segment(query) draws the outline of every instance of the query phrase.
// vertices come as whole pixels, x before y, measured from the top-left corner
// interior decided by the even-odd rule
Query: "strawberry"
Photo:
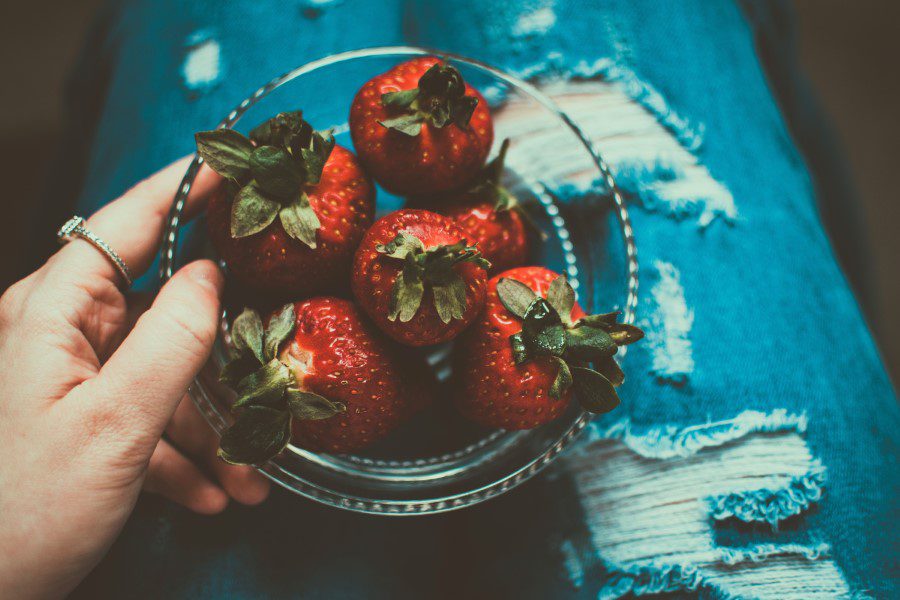
[[[493,140],[493,125],[487,104],[477,91],[464,82],[458,70],[434,57],[421,57],[405,62],[370,80],[359,90],[352,104],[349,123],[354,146],[367,169],[387,190],[400,195],[418,195],[438,193],[463,186],[476,177],[487,157]]]
[[[348,300],[326,297],[319,297],[286,305],[271,315],[266,326],[256,311],[247,309],[234,320],[231,333],[235,357],[222,371],[221,380],[236,389],[239,397],[231,407],[237,418],[221,439],[219,454],[225,461],[237,464],[260,464],[281,452],[289,442],[314,451],[344,453],[359,450],[381,439],[424,405],[428,392],[419,385],[420,379],[405,376],[398,356],[383,338],[366,323],[356,306]]]
[[[484,256],[491,264],[491,273],[497,273],[524,264],[528,255],[528,243],[525,224],[520,213],[509,210],[497,210],[490,201],[460,203],[441,211],[462,229],[467,232]]]
[[[351,286],[357,301],[377,326],[397,341],[410,346],[422,346],[447,341],[455,337],[474,320],[484,303],[488,263],[474,246],[467,245],[466,235],[446,217],[429,211],[405,209],[391,213],[376,222],[366,234],[355,255]]]
[[[280,114],[251,131],[249,139],[234,130],[222,129],[196,134],[198,152],[213,169],[227,179],[213,194],[207,208],[208,230],[213,243],[231,273],[238,281],[259,291],[281,296],[306,296],[332,289],[348,278],[353,253],[365,231],[374,219],[374,188],[350,150],[334,145],[333,136],[313,131],[298,112]]]
[[[643,332],[635,326],[615,322],[619,313],[586,316],[580,306],[575,303],[574,292],[564,277],[542,267],[519,267],[493,277],[488,284],[488,296],[482,316],[459,340],[455,349],[455,369],[459,382],[455,402],[462,414],[473,421],[486,426],[512,430],[533,428],[559,417],[567,407],[573,391],[585,410],[597,413],[608,412],[620,402],[614,388],[623,382],[624,375],[613,358],[619,346],[632,343],[643,337]],[[584,366],[588,362],[593,363],[595,370]]]
[[[497,273],[524,264],[528,254],[528,239],[526,233],[526,221],[528,217],[515,198],[501,183],[505,158],[509,143],[508,139],[503,142],[498,157],[489,163],[468,189],[440,201],[438,211],[449,217],[462,229],[470,234],[470,239],[475,242],[482,254],[492,265],[491,273]]]

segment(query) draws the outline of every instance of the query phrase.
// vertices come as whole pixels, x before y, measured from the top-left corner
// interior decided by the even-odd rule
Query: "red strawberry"
[[[379,327],[395,340],[410,346],[422,346],[444,342],[454,338],[474,320],[484,303],[486,282],[486,269],[490,266],[474,246],[467,246],[465,233],[453,224],[448,218],[429,211],[408,209],[394,212],[377,221],[366,234],[355,255],[352,282],[353,292],[360,306]]]
[[[528,254],[528,241],[523,209],[519,206],[515,198],[501,183],[506,153],[510,142],[505,139],[498,155],[484,170],[469,189],[440,200],[438,210],[450,218],[465,231],[469,233],[483,255],[492,264],[491,273],[497,273],[524,264]]]
[[[250,132],[250,140],[233,130],[223,129],[197,134],[198,152],[211,167],[227,179],[211,197],[207,211],[209,234],[219,254],[236,280],[257,290],[282,296],[306,296],[335,288],[348,278],[353,252],[374,217],[374,187],[351,152],[334,144],[333,137],[316,132],[296,113],[281,113]]]
[[[525,225],[519,212],[509,210],[497,211],[492,203],[486,201],[455,205],[441,211],[467,233],[491,265],[491,273],[500,272],[524,264],[528,255],[528,245]]]
[[[379,440],[425,405],[429,392],[420,385],[422,378],[406,376],[399,358],[381,335],[365,322],[357,307],[349,300],[319,297],[285,306],[271,315],[265,328],[256,311],[245,310],[232,325],[232,340],[237,356],[222,372],[222,380],[236,388],[239,397],[233,406],[236,422],[223,436],[219,453],[226,461],[241,464],[259,464],[280,453],[291,439],[297,445],[311,450],[338,453],[357,451]]]
[[[480,94],[464,82],[458,70],[434,57],[422,57],[405,62],[370,80],[358,92],[353,102],[349,120],[351,136],[361,160],[369,172],[388,190],[399,195],[420,195],[444,192],[465,185],[476,176],[486,160],[493,138],[493,126],[488,106]]]
[[[586,316],[574,300],[574,293],[564,277],[542,267],[521,267],[504,272],[488,281],[488,297],[481,318],[457,341],[455,370],[460,384],[456,396],[456,405],[464,416],[482,425],[510,430],[535,428],[561,415],[568,405],[573,390],[585,409],[594,412],[607,412],[619,403],[614,387],[622,383],[624,376],[612,357],[620,346],[634,342],[644,336],[642,331],[634,326],[616,323],[617,313]],[[589,360],[597,370],[583,366]]]

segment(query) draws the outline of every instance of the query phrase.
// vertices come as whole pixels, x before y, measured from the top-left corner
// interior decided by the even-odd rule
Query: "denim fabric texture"
[[[595,422],[585,455],[647,474],[650,495],[663,497],[681,484],[672,475],[703,467],[709,481],[725,477],[736,451],[757,447],[763,457],[776,443],[804,458],[800,467],[788,469],[784,485],[766,479],[752,489],[710,486],[707,511],[696,518],[725,566],[710,567],[707,558],[628,555],[604,546],[602,511],[614,518],[618,508],[600,503],[633,485],[627,477],[602,481],[589,462],[573,457],[552,472],[481,506],[440,516],[400,520],[368,517],[327,509],[277,490],[261,509],[230,508],[222,517],[198,517],[157,498],[145,497],[106,560],[76,593],[76,597],[217,598],[293,597],[308,598],[594,598],[667,591],[704,597],[752,597],[750,578],[785,578],[784,556],[830,565],[844,595],[897,595],[898,438],[900,411],[874,344],[821,224],[810,175],[785,126],[754,47],[757,23],[731,0],[656,1],[652,0],[460,0],[450,5],[429,0],[287,0],[280,2],[133,0],[111,7],[103,39],[83,57],[80,73],[102,64],[106,88],[89,110],[99,110],[79,202],[79,213],[89,213],[136,181],[193,150],[193,132],[209,128],[260,83],[305,62],[331,53],[375,45],[416,44],[464,54],[543,81],[554,78],[611,81],[661,126],[733,204],[720,205],[703,221],[705,198],[678,209],[634,192],[634,222],[643,270],[638,322],[648,328],[648,340],[628,351],[621,407]],[[648,167],[623,177],[638,189],[662,178],[658,157],[648,157]],[[575,190],[569,211],[585,220],[605,217],[580,199],[597,191]],[[818,576],[791,562],[799,579],[781,581],[792,594]],[[662,510],[645,532],[646,544],[671,525]],[[763,587],[760,597],[794,597]],[[752,565],[738,577],[734,565]]]

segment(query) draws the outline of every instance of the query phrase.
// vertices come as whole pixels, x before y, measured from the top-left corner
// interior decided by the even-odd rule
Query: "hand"
[[[0,300],[0,460],[0,598],[63,596],[99,561],[126,522],[141,488],[160,493],[202,514],[222,511],[231,497],[246,504],[260,503],[268,493],[268,483],[252,469],[226,465],[215,458],[216,436],[184,396],[189,383],[208,358],[217,330],[223,277],[211,261],[196,261],[177,272],[142,315],[120,291],[121,277],[107,257],[80,238],[67,244],[36,272],[9,288]],[[86,225],[122,257],[136,275],[146,270],[156,254],[169,204],[187,166],[187,158],[148,179],[94,215]],[[199,174],[186,206],[187,216],[198,211],[218,178],[206,168]],[[193,461],[215,476],[214,484]],[[160,439],[165,430],[173,443]]]

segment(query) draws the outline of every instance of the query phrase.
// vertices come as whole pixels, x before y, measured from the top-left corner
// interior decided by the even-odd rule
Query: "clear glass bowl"
[[[494,109],[495,152],[501,140],[510,137],[508,186],[527,204],[547,239],[534,238],[533,262],[567,274],[587,312],[620,308],[626,322],[632,322],[637,301],[637,254],[627,210],[608,166],[583,132],[554,102],[530,84],[480,62],[446,53],[440,53],[458,67],[467,81],[484,93]],[[481,429],[462,420],[444,398],[377,447],[356,455],[322,455],[292,446],[260,469],[269,479],[298,494],[335,507],[365,513],[408,515],[443,512],[472,505],[510,490],[535,475],[572,443],[590,419],[575,402],[561,418],[534,430],[514,432]],[[280,111],[302,109],[307,120],[320,130],[333,127],[338,143],[352,148],[346,122],[354,92],[368,79],[411,57],[436,54],[433,50],[411,47],[379,47],[337,54],[306,64],[269,82],[243,101],[218,125],[245,131]],[[233,393],[216,381],[227,354],[228,311],[226,307],[212,358],[191,387],[191,396],[206,419],[220,435],[228,425]],[[173,201],[162,252],[161,277],[165,282],[181,264],[203,256],[215,256],[200,226],[191,244],[178,244],[184,200],[202,161],[195,157]],[[594,199],[608,217],[574,223],[571,229],[564,218],[574,207],[561,205],[551,191],[596,180],[603,181],[608,191]],[[450,344],[428,350],[428,360],[443,386],[450,374]],[[378,189],[378,215],[399,208],[403,202]],[[580,246],[592,239],[604,240],[590,252]],[[564,169],[543,159],[563,155]]]

